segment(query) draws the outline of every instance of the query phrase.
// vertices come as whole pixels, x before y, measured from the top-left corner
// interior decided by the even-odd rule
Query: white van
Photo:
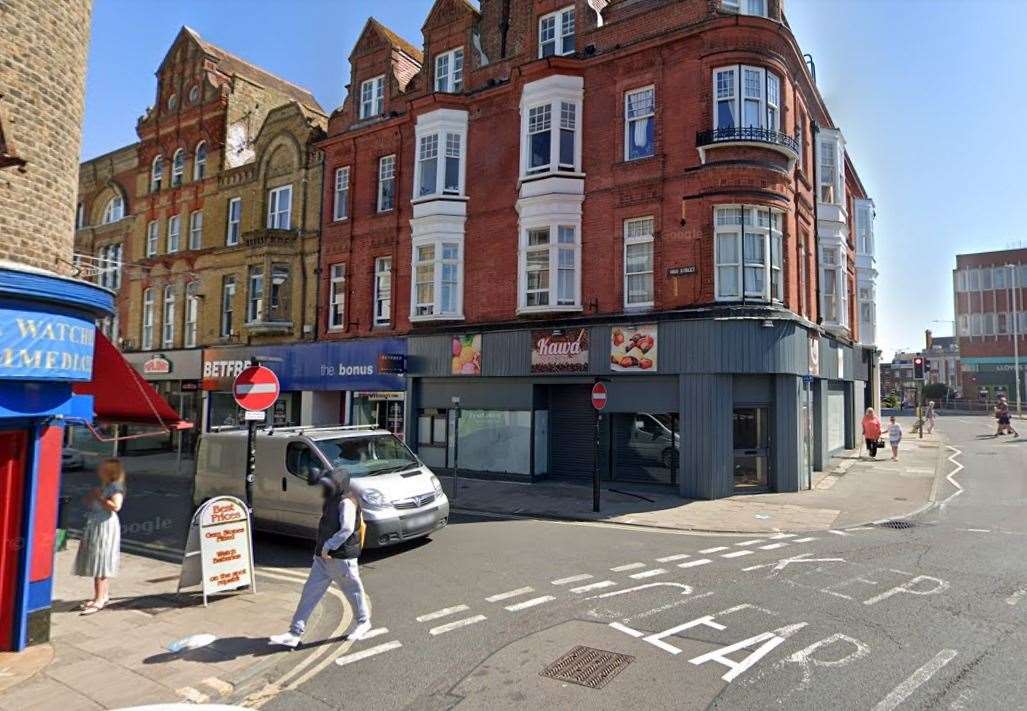
[[[341,466],[350,473],[352,490],[359,496],[367,529],[364,547],[380,547],[427,536],[448,524],[449,503],[436,476],[391,432],[372,426],[352,427],[295,427],[257,430],[253,504],[254,526],[261,530],[308,538],[314,538],[322,508],[321,487],[315,485],[322,474]],[[197,506],[217,495],[245,496],[246,429],[202,434],[198,448],[193,503]]]

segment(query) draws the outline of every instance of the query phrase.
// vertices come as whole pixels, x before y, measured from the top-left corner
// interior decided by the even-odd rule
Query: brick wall
[[[25,163],[24,169],[8,168],[0,171],[0,259],[70,275],[71,271],[80,145],[84,103],[84,89],[92,0],[6,0],[0,4],[0,119],[5,133]]]

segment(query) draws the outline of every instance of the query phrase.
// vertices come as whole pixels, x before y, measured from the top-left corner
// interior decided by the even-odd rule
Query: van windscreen
[[[398,439],[392,435],[373,435],[319,440],[315,443],[333,468],[342,467],[348,471],[351,477],[366,477],[404,470],[418,465],[418,461],[406,446]]]

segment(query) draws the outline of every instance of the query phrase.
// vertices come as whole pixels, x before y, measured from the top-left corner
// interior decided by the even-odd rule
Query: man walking
[[[1011,416],[1006,397],[1001,396],[995,409],[996,413],[995,415],[998,421],[998,428],[996,437],[1007,433],[1019,437],[1018,432],[1011,426]]]
[[[363,534],[362,516],[357,498],[349,487],[349,474],[340,468],[321,478],[318,483],[323,487],[324,502],[322,515],[319,523],[314,558],[308,578],[305,584],[288,632],[270,637],[270,644],[294,648],[299,645],[307,620],[333,581],[338,585],[355,611],[356,625],[347,635],[348,640],[359,640],[372,628],[358,569],[358,558],[361,551]]]

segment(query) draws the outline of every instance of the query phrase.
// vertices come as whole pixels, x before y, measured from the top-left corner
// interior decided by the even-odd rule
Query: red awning
[[[141,424],[159,427],[165,430],[187,429],[193,427],[192,423],[183,420],[180,416],[154,388],[129,364],[115,346],[97,329],[93,365],[92,381],[74,384],[74,393],[94,396],[94,415],[98,421],[109,423]]]

